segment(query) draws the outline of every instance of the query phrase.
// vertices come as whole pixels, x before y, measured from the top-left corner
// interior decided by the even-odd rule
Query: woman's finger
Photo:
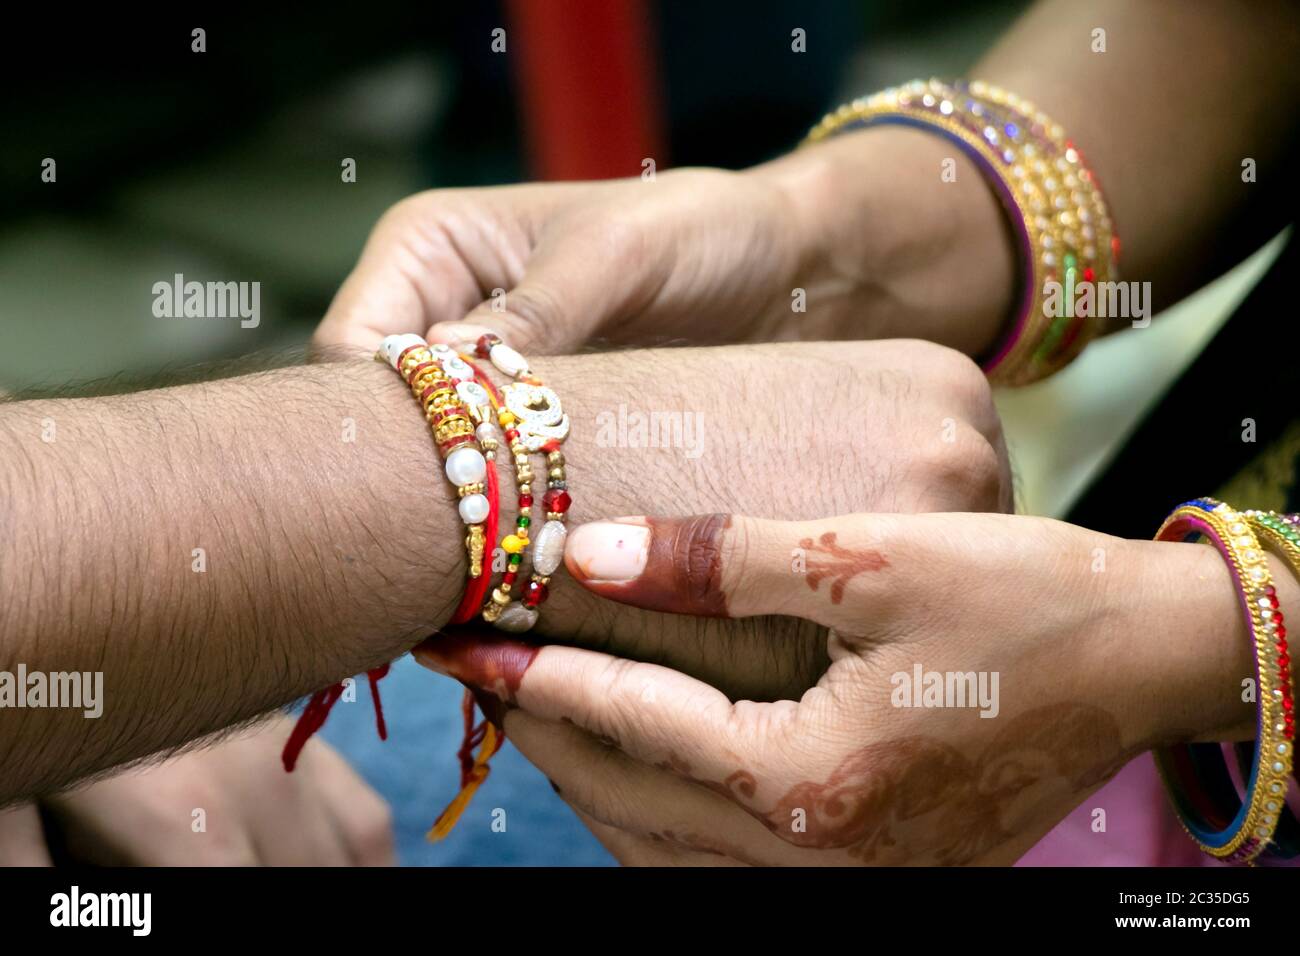
[[[893,574],[886,534],[894,522],[886,516],[856,515],[807,522],[786,522],[716,514],[676,518],[637,516],[587,523],[570,532],[566,549],[566,568],[586,589],[612,600],[650,610],[712,617],[742,617],[779,614],[802,617],[849,634],[862,634],[877,604],[906,584]]]
[[[683,777],[681,766],[663,765],[656,767],[639,762],[575,726],[543,721],[521,710],[508,711],[504,720],[508,736],[529,761],[543,771],[566,802],[601,824],[659,843],[673,843],[707,856],[731,858],[755,865],[814,865],[818,851],[802,849],[782,840],[776,832],[781,828],[798,826],[792,819],[772,820],[752,806],[748,811],[735,803],[732,788],[749,786],[746,778],[697,783]]]
[[[763,704],[743,701],[735,704],[712,686],[665,667],[627,660],[592,651],[555,645],[536,648],[505,638],[459,634],[423,644],[413,652],[420,662],[474,687],[482,688],[544,720],[573,723],[649,764],[665,763],[690,769],[685,774],[702,782],[725,780],[740,772],[758,777],[776,777],[768,753],[798,706],[791,701]]]

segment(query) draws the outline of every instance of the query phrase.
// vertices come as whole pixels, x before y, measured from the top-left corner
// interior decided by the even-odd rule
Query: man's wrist
[[[992,347],[1008,319],[1015,295],[1016,260],[1009,230],[998,201],[974,163],[960,149],[938,135],[891,125],[846,133],[750,170],[784,191],[793,211],[791,232],[803,252],[803,272],[813,306],[822,298],[837,312],[834,324],[839,338],[911,337],[929,339],[978,357]]]

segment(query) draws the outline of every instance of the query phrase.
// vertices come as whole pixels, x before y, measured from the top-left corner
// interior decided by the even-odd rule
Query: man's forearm
[[[362,361],[279,371],[109,399],[0,404],[0,670],[102,671],[107,701],[98,721],[73,712],[0,709],[0,799],[45,790],[232,724],[400,654],[446,621],[464,586],[463,528],[420,408],[391,369]],[[563,450],[574,492],[570,522],[655,511],[669,515],[723,512],[796,519],[864,511],[995,509],[1005,497],[996,423],[977,369],[950,352],[919,343],[750,345],[539,358],[535,370],[561,397],[574,428]],[[698,619],[613,607],[559,575],[555,576],[536,636],[585,644],[690,671],[738,699],[797,697],[824,671],[826,636],[808,621]],[[772,401],[772,382],[818,382],[817,403]],[[502,528],[514,524],[513,484],[503,471]],[[774,667],[770,648],[775,641],[799,667]],[[957,441],[941,440],[939,424],[954,418]]]
[[[102,716],[87,720],[78,709],[9,706],[0,711],[0,800],[50,789],[98,770],[200,737],[394,657],[448,617],[464,578],[462,529],[423,417],[401,381],[378,363],[360,361],[296,368],[111,398],[18,402],[0,408],[0,672],[102,672]]]

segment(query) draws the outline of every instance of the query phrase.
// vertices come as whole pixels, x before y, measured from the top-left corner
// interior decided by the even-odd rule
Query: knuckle
[[[983,371],[971,358],[955,350],[940,346],[933,346],[934,373],[948,395],[957,401],[967,417],[973,420],[981,420],[991,416],[994,408],[991,387]]]
[[[1002,498],[1005,471],[1000,452],[980,431],[965,423],[957,423],[952,441],[942,441],[931,444],[921,461],[923,494],[931,498],[931,504],[944,510],[995,510]]]

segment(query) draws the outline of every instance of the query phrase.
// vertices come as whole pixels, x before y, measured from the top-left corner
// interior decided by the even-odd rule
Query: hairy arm
[[[396,375],[375,363],[352,362],[289,369],[122,396],[23,402],[0,406],[0,670],[103,673],[102,716],[87,720],[80,709],[5,709],[0,739],[1,799],[51,789],[82,776],[208,734],[395,656],[446,618],[457,597],[461,573],[455,512],[422,417]]]
[[[105,701],[97,720],[72,709],[0,708],[0,801],[47,792],[101,770],[194,740],[397,656],[444,624],[464,588],[463,528],[420,408],[391,369],[364,360],[297,367],[121,396],[0,404],[0,672],[101,672]],[[564,450],[575,491],[571,519],[675,508],[686,514],[740,508],[757,515],[807,517],[857,510],[993,509],[1005,501],[1006,475],[997,423],[981,375],[965,358],[930,344],[891,342],[635,352],[546,359],[537,370],[558,392],[574,424]],[[727,622],[655,615],[610,606],[569,586],[557,577],[538,632],[691,669],[739,696],[801,693],[824,663],[824,636],[801,621]],[[821,382],[815,416],[797,402],[769,407],[768,381],[791,378]],[[863,406],[878,412],[846,437],[835,422]],[[769,648],[784,638],[799,667],[776,666]],[[503,523],[513,521],[511,480],[503,482]],[[948,417],[958,426],[953,443],[941,441],[937,428]]]

